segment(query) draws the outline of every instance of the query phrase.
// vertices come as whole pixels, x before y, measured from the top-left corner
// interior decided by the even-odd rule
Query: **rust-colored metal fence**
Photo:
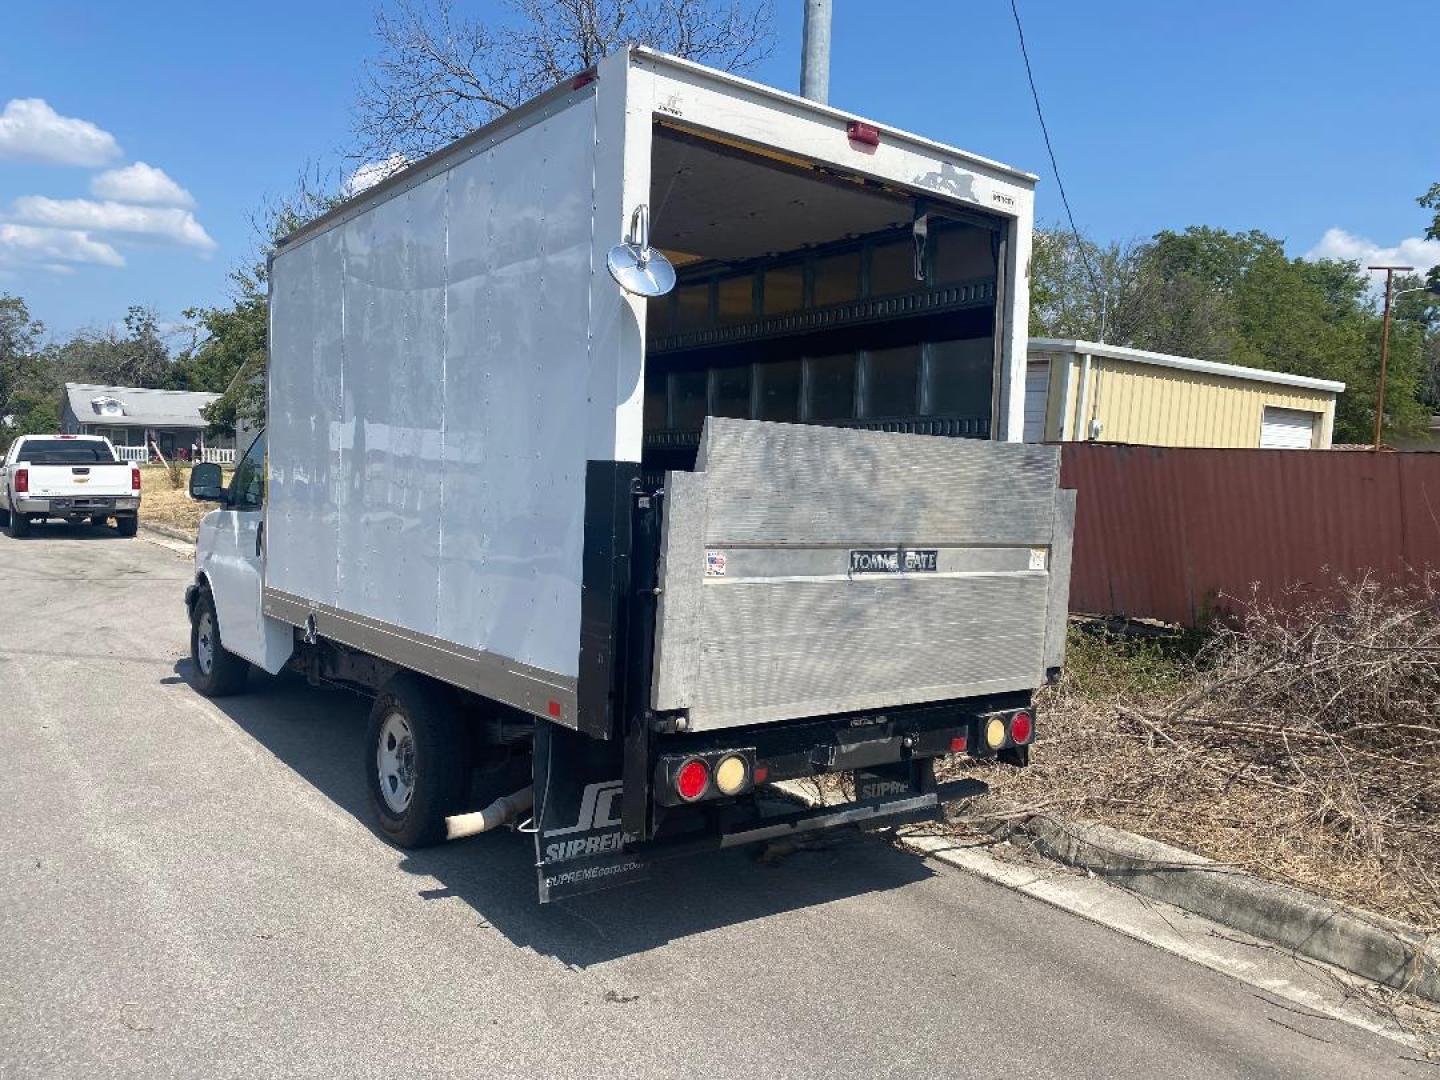
[[[1061,485],[1078,490],[1070,610],[1191,625],[1251,594],[1252,586],[1274,601],[1292,586],[1323,590],[1336,575],[1353,576],[1367,570],[1392,580],[1426,567],[1440,568],[1440,453],[1172,448],[1066,443],[1062,452]]]

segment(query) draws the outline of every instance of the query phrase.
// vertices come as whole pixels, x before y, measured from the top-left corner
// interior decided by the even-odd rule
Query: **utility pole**
[[[1393,290],[1393,276],[1395,272],[1412,272],[1414,267],[1383,265],[1367,267],[1373,271],[1386,271],[1385,299],[1382,332],[1382,336],[1374,434],[1374,449],[1378,451],[1381,447],[1383,416],[1388,358],[1388,344],[1390,331]]]
[[[828,104],[828,90],[831,32],[832,0],[804,0],[804,16],[802,48],[801,96],[823,104]]]

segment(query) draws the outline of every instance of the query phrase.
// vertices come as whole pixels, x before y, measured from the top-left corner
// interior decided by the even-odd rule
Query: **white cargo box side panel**
[[[613,429],[616,401],[590,402],[592,248],[596,165],[595,100],[588,94],[433,167],[413,182],[285,247],[272,264],[269,544],[266,603],[292,622],[315,610],[322,632],[401,662],[423,654],[422,671],[444,666],[456,682],[541,713],[557,696],[571,715],[578,669],[587,440],[597,426]]]
[[[595,138],[593,105],[578,104],[451,170],[450,279],[447,294],[446,436],[439,635],[573,678],[578,671],[589,373],[589,297]]]
[[[443,174],[383,202],[337,229],[343,241],[345,327],[340,440],[341,512],[338,519],[336,606],[430,635],[436,634],[441,514],[441,446],[444,433],[446,178]]]

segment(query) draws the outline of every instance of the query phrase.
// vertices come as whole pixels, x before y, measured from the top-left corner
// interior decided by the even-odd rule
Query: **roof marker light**
[[[850,120],[847,125],[847,137],[853,142],[872,147],[878,147],[880,143],[880,131],[876,126],[857,120]]]

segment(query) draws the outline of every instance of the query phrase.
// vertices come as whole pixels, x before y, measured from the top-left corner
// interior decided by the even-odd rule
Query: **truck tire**
[[[444,818],[463,811],[469,776],[464,730],[444,697],[433,684],[407,673],[395,676],[382,689],[371,710],[364,759],[371,801],[381,831],[394,843],[405,848],[425,847],[445,839]]]
[[[105,515],[92,515],[89,519],[89,524],[96,526],[105,526],[108,522],[109,518]]]
[[[192,614],[191,651],[195,687],[204,696],[213,698],[237,694],[244,689],[250,666],[249,662],[225,650],[212,595],[207,588],[202,588]]]
[[[133,537],[137,535],[138,529],[138,514],[116,515],[116,528],[121,537]]]
[[[12,539],[23,538],[30,533],[30,520],[29,515],[12,510],[8,514],[7,533]]]

